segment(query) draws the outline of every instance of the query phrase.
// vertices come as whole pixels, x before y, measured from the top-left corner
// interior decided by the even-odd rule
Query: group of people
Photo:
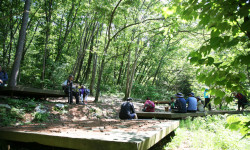
[[[84,86],[83,85],[79,87],[78,85],[74,85],[73,82],[73,75],[69,75],[68,79],[62,84],[64,92],[68,95],[68,102],[69,104],[73,104],[73,96],[74,96],[76,100],[76,104],[85,104],[83,105],[87,104],[87,99],[90,92],[91,91]],[[80,103],[79,100],[79,96],[80,98]]]
[[[204,105],[202,100],[201,100],[200,96],[195,97],[195,95],[193,92],[189,93],[189,98],[185,99],[182,93],[178,93],[174,96],[177,98],[171,97],[171,101],[169,104],[171,111],[171,112],[178,113],[188,113],[186,112],[194,113],[198,111],[203,112],[204,112],[206,107],[208,107],[208,110],[211,111],[211,105],[210,100],[209,89],[205,89],[204,94],[205,101],[205,105]],[[134,106],[132,102],[132,98],[128,98],[127,101],[122,104],[121,107],[119,115],[120,120],[121,119],[137,119],[137,117]],[[238,112],[242,106],[242,111],[247,103],[247,99],[243,94],[239,93],[233,93],[236,99],[237,97],[238,101]],[[147,98],[144,104],[142,111],[147,112],[154,112],[155,110],[155,106],[154,102]]]
[[[185,113],[187,112],[194,113],[198,111],[205,111],[205,107],[208,105],[210,105],[209,108],[210,111],[211,109],[210,99],[208,95],[207,96],[207,102],[205,99],[205,105],[203,105],[201,98],[199,96],[195,97],[195,95],[192,91],[190,94],[189,92],[189,97],[186,99],[184,99],[184,95],[183,97],[182,93],[178,93],[174,96],[176,96],[176,102],[172,96],[170,105],[171,109],[171,112],[180,113]]]

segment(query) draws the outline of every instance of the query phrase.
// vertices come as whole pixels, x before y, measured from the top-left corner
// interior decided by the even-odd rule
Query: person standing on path
[[[245,105],[248,103],[247,97],[246,99],[246,95],[245,97],[242,93],[234,93],[235,98],[239,99],[238,100],[237,104],[238,102],[238,110],[239,112],[241,107],[243,112],[244,110]]]
[[[209,89],[205,89],[204,93],[205,103],[204,108],[207,107],[208,104],[208,108],[210,112],[211,111],[211,107],[210,98],[209,92],[208,94]]]
[[[65,81],[63,85],[64,85],[64,91],[68,96],[68,102],[69,104],[73,104],[73,96],[75,96],[76,100],[76,104],[79,104],[79,92],[74,91],[73,89],[76,89],[76,86],[73,86],[73,75],[69,75],[68,79]]]

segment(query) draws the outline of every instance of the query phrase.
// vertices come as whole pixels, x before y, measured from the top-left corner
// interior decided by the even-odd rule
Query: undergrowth
[[[243,138],[242,134],[238,131],[233,131],[226,127],[228,126],[227,121],[227,115],[218,115],[216,116],[198,117],[192,120],[192,118],[189,118],[185,120],[181,120],[179,128],[176,131],[176,135],[172,140],[172,141],[165,146],[165,150],[172,149],[216,149],[221,150],[228,149],[237,150],[235,149],[242,150],[246,150],[250,147],[250,143],[249,138]],[[248,116],[238,115],[239,116],[248,120],[250,119],[250,118],[249,114]]]

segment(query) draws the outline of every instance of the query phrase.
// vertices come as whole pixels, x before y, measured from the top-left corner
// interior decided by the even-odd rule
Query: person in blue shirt
[[[186,105],[186,101],[183,96],[182,93],[178,93],[174,96],[176,96],[176,105],[177,109],[176,110],[172,110],[172,112],[177,113],[186,113],[187,111]]]
[[[211,105],[210,100],[210,96],[208,92],[210,90],[206,89],[205,89],[204,93],[205,103],[204,108],[207,107],[208,104],[208,108],[210,112],[211,110]]]
[[[7,74],[2,68],[2,66],[0,66],[0,86],[4,86],[6,83],[8,79],[8,75]]]
[[[189,95],[188,99],[187,97],[186,103],[188,103],[187,112],[194,112],[194,114],[197,110],[197,100],[194,96],[194,93],[191,92]]]

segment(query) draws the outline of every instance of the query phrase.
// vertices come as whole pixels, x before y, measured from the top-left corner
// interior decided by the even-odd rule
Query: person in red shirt
[[[147,97],[145,104],[144,102],[144,106],[143,111],[146,112],[154,112],[155,110],[155,106],[154,102],[150,101],[149,97],[148,99]]]
[[[244,110],[245,105],[248,103],[247,97],[246,99],[246,95],[245,97],[242,93],[233,93],[236,99],[237,97],[238,101],[238,110],[239,112],[241,107],[243,112]]]

